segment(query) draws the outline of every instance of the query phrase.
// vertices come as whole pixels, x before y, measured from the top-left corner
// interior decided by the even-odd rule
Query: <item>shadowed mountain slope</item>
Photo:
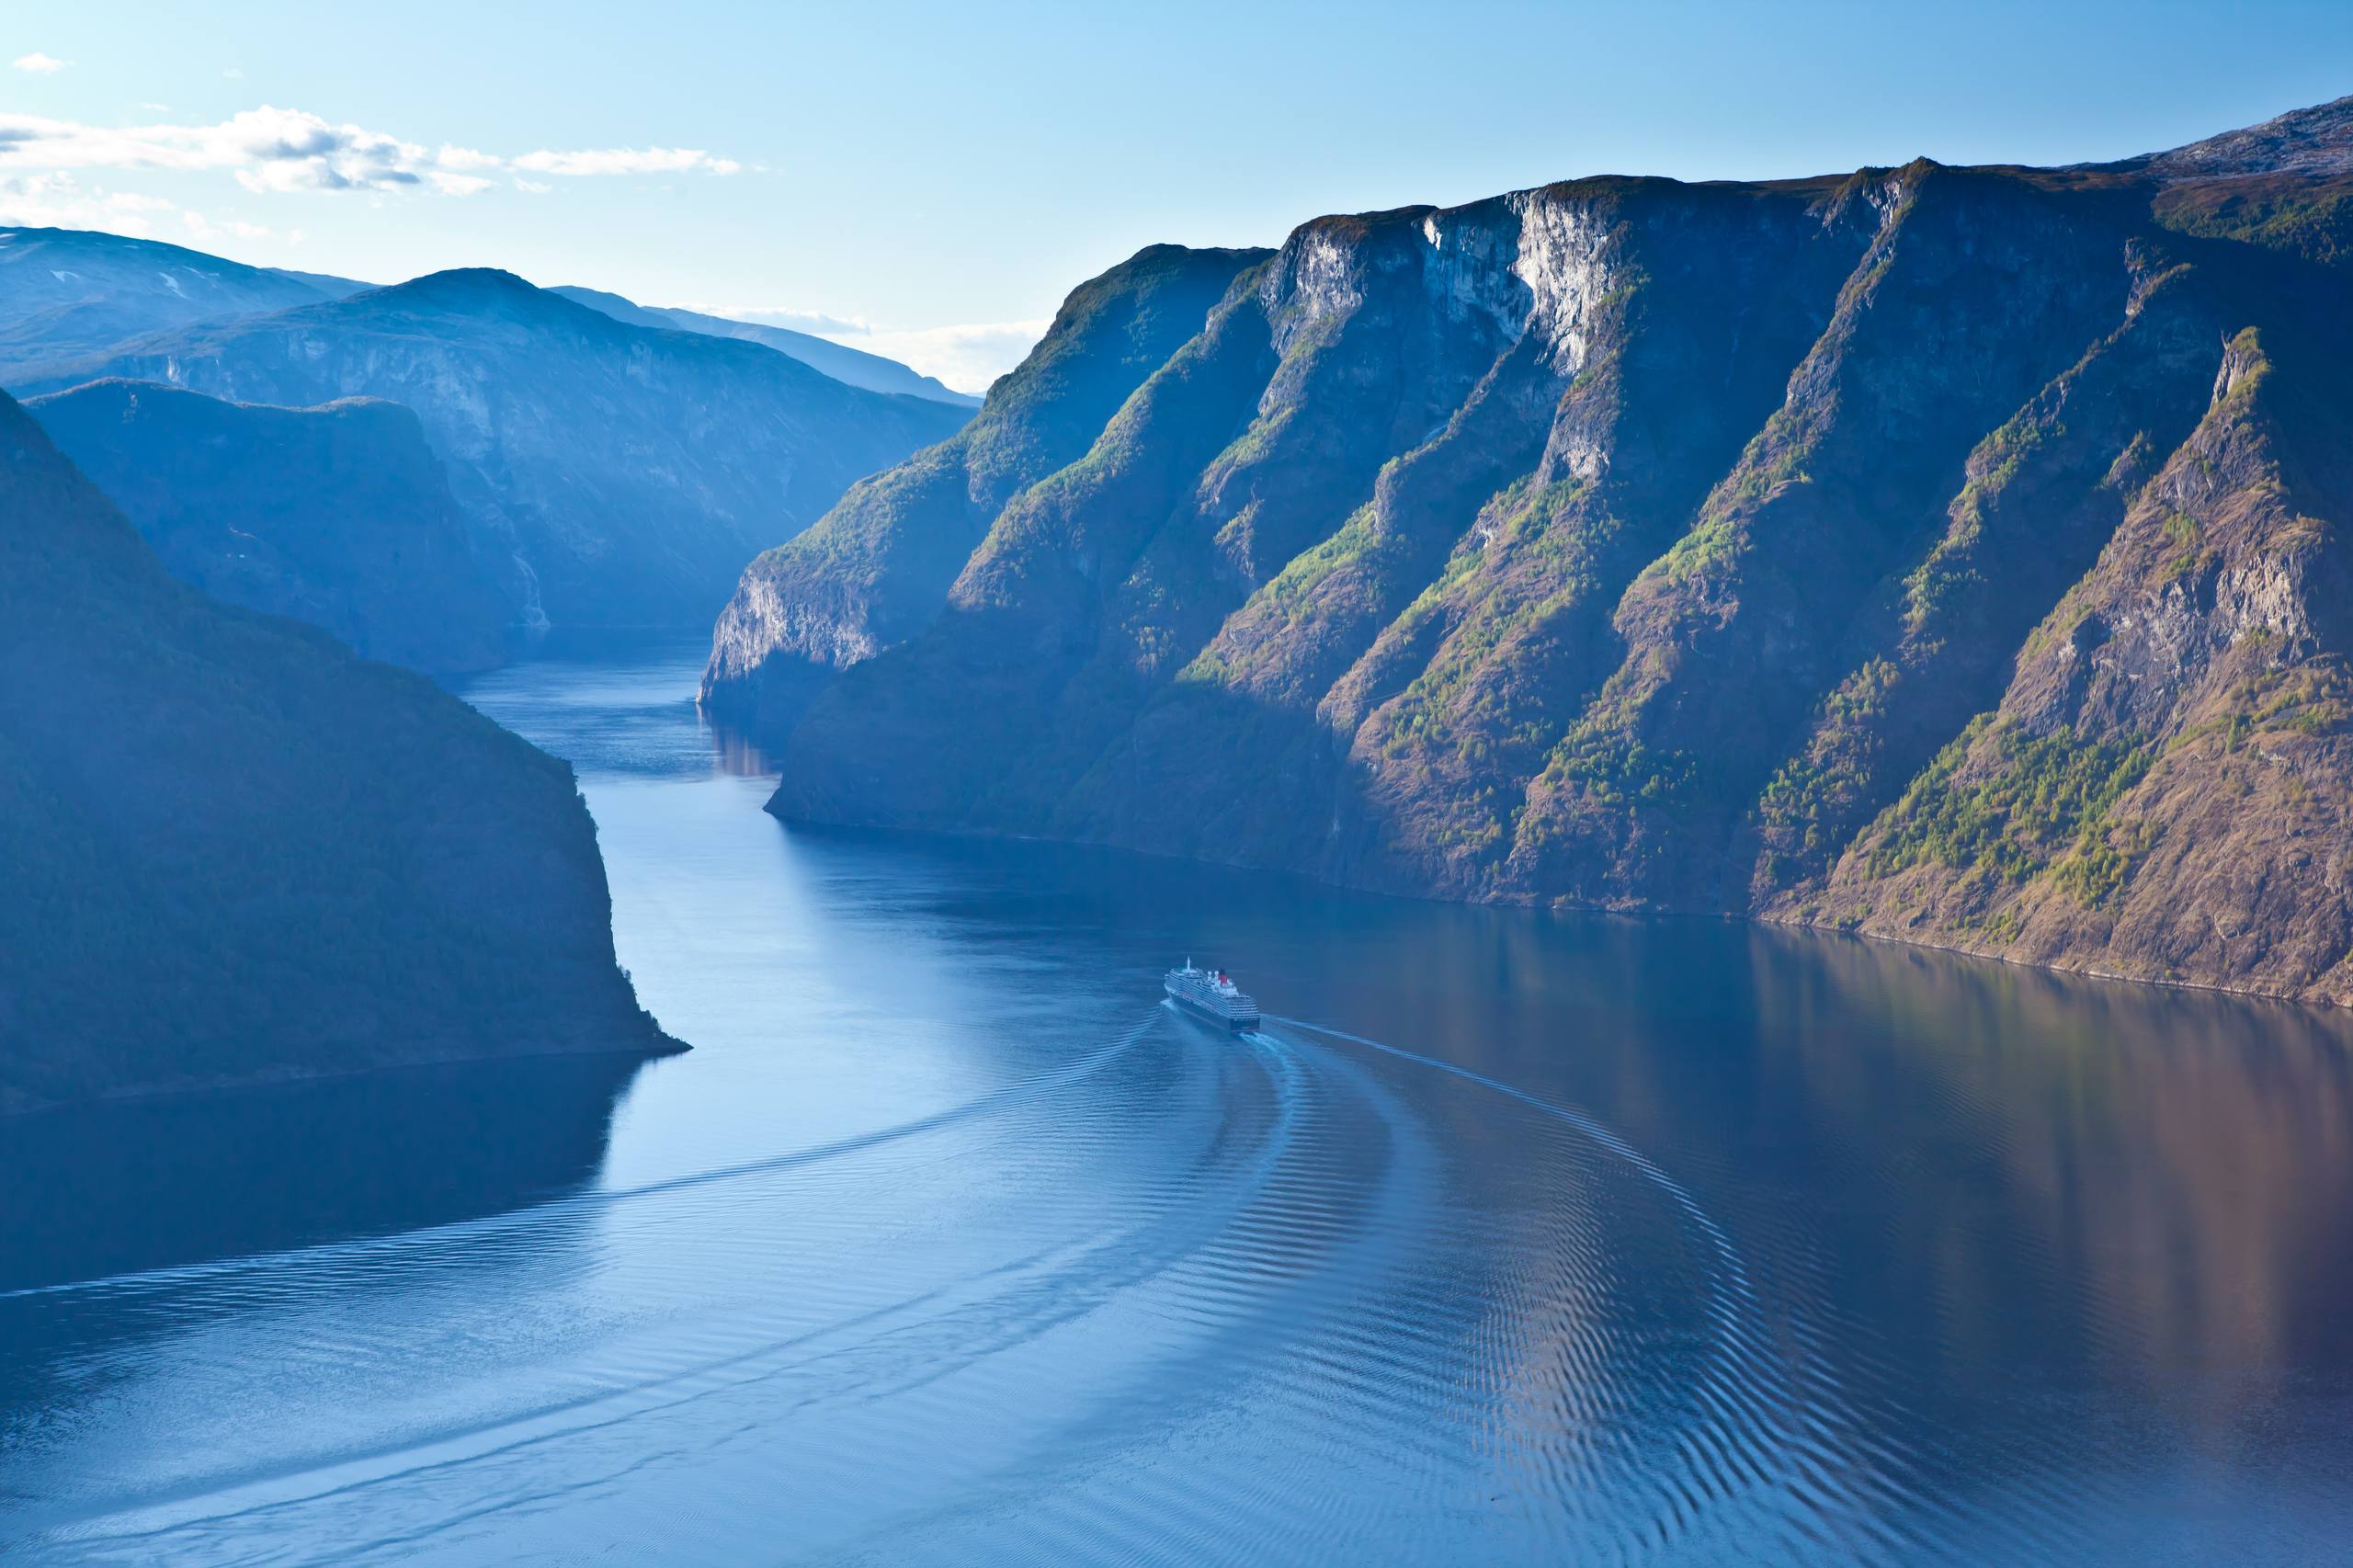
[[[438,674],[491,668],[505,659],[505,608],[470,543],[465,522],[414,413],[398,404],[361,398],[298,410],[223,402],[157,383],[105,380],[26,403],[53,441],[126,513],[173,574],[224,601],[306,621],[335,635],[364,655]]]
[[[947,590],[1006,501],[1022,488],[1077,460],[1138,385],[1200,329],[1210,309],[1242,270],[1266,253],[1152,247],[1074,292],[1030,356],[994,388],[983,411],[955,437],[855,487],[817,527],[752,562],[720,619],[702,698],[714,710],[775,733],[839,669],[910,638],[941,610]]]
[[[614,964],[608,890],[593,826],[567,769],[415,675],[359,659],[314,630],[217,603],[169,576],[130,524],[13,401],[0,396],[0,1112],[85,1097],[307,1076],[410,1062],[477,1057],[672,1050]]]
[[[479,557],[491,565],[512,618],[527,624],[680,626],[709,623],[747,558],[800,532],[857,480],[955,430],[967,412],[940,403],[862,392],[757,345],[626,324],[498,270],[449,271],[290,311],[188,328],[135,344],[92,364],[53,368],[40,386],[55,390],[98,375],[162,381],[227,400],[302,408],[352,397],[384,398],[413,408],[447,470]]]
[[[967,491],[939,449],[865,483],[800,544],[756,562],[718,631],[706,699],[783,759],[774,811],[807,820],[1072,838],[1293,870],[1400,893],[1804,921],[2107,973],[2353,1002],[2353,851],[2342,517],[2353,497],[2353,312],[2336,270],[2335,188],[2350,173],[2343,102],[2152,158],[2081,170],[1906,166],[1772,186],[1585,179],[1456,208],[1318,219],[1237,273],[1202,321],[1074,450],[1000,492]],[[888,551],[839,548],[871,535],[877,500],[938,488],[956,507],[892,506]],[[2273,217],[2251,220],[2241,199],[2260,187]]]

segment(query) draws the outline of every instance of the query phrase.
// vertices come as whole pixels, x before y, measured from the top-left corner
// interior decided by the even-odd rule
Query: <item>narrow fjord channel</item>
[[[470,687],[476,705],[577,767],[610,872],[619,949],[646,1004],[693,1052],[632,1068],[569,1061],[405,1074],[21,1119],[0,1162],[0,1558],[75,1562],[573,1562],[595,1540],[619,1562],[2318,1562],[2353,1537],[2353,1026],[2330,1015],[2049,976],[1930,953],[1710,923],[1563,917],[1372,900],[1243,873],[1066,849],[803,832],[766,816],[760,764],[710,733],[691,703],[700,648],[671,643],[551,651]],[[1231,1040],[1161,1005],[1161,971],[1189,953],[1230,967],[1267,1009],[1262,1032]]]

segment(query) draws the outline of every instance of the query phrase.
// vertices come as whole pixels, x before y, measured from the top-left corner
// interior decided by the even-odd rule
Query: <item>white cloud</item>
[[[97,229],[135,235],[146,235],[151,226],[143,213],[173,211],[174,203],[131,192],[108,193],[98,187],[85,187],[71,174],[58,173],[0,177],[0,225]]]
[[[493,188],[499,171],[507,171],[518,190],[543,195],[551,187],[524,174],[567,176],[697,172],[717,176],[735,174],[743,165],[699,149],[653,148],[531,152],[510,161],[494,153],[447,142],[435,151],[400,137],[304,112],[265,105],[207,126],[158,123],[111,127],[0,111],[0,174],[103,169],[225,173],[256,194],[321,190],[383,192],[426,187],[451,196],[473,196]]]
[[[27,176],[0,177],[0,225],[33,227],[90,227],[92,218],[107,212],[103,201],[81,189],[72,176],[64,175],[38,175]],[[142,231],[145,225],[131,219],[129,223]]]
[[[175,215],[189,235],[210,243],[225,238],[256,239],[272,237],[273,230],[224,213],[217,219],[148,193],[85,186],[72,173],[55,172],[20,176],[0,176],[0,225],[95,229],[142,237],[152,233],[151,214],[160,218]]]
[[[65,69],[72,62],[38,51],[17,57],[11,63],[16,70],[30,73],[46,74],[58,73]]]
[[[537,150],[513,159],[513,167],[529,172],[570,176],[620,176],[662,173],[702,172],[716,175],[732,175],[742,167],[735,160],[714,157],[705,150],[651,147],[568,151]]]
[[[273,233],[268,227],[232,218],[224,218],[216,222],[193,210],[185,210],[180,213],[184,223],[190,233],[198,237],[210,240],[225,234],[248,239],[267,237]]]
[[[251,191],[381,188],[417,184],[430,157],[421,146],[350,124],[335,125],[309,113],[264,106],[208,126],[155,125],[107,128],[24,115],[0,114],[0,168],[148,168],[173,171],[227,170]]]
[[[712,315],[848,341],[870,334],[874,329],[872,324],[860,317],[842,317],[780,307],[739,306],[720,304],[692,303],[679,307]]]
[[[1050,319],[1002,323],[958,324],[917,329],[876,328],[859,336],[824,335],[856,347],[898,360],[960,391],[983,393],[994,381],[1017,365],[1045,334]]]
[[[244,74],[241,69],[236,67],[231,67],[223,70],[221,74],[224,79],[234,80],[242,80]]]

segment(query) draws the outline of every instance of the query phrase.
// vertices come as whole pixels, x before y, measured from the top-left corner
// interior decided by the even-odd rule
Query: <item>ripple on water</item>
[[[185,1439],[192,1405],[250,1409],[253,1356],[271,1346],[278,1372],[369,1403],[364,1421],[290,1400],[298,1442],[275,1463],[225,1473],[189,1463],[171,1484],[19,1518],[62,1556],[234,1560],[260,1535],[337,1542],[349,1557],[482,1552],[552,1506],[628,1534],[667,1491],[751,1525],[793,1476],[796,1539],[810,1548],[898,1561],[1074,1551],[1132,1561],[1290,1560],[1343,1544],[1358,1560],[1418,1558],[1465,1524],[1533,1551],[1572,1545],[1623,1557],[1687,1540],[1711,1513],[1787,1481],[1774,1388],[1729,1242],[1674,1182],[1591,1119],[1487,1083],[1484,1113],[1552,1123],[1497,1129],[1525,1148],[1530,1189],[1506,1203],[1466,1204],[1418,1107],[1363,1063],[1295,1028],[1231,1043],[1167,1013],[1069,1064],[898,1128],[463,1225],[25,1294],[10,1305],[80,1293],[157,1294],[215,1341],[180,1389],[143,1392]],[[539,1260],[545,1315],[469,1320],[463,1272],[491,1257]],[[450,1422],[443,1387],[404,1425],[396,1390],[421,1350],[469,1370],[471,1420]],[[1681,1229],[1693,1297],[1661,1301],[1659,1260],[1614,1255],[1663,1222]],[[1688,1381],[1677,1431],[1660,1423],[1659,1379]],[[905,1464],[931,1433],[964,1434],[960,1450]],[[656,1557],[676,1543],[653,1533],[636,1543]]]
[[[0,1555],[61,1562],[568,1561],[591,1541],[619,1561],[1276,1562],[2045,1561],[2115,1543],[2083,1522],[2152,1506],[2129,1425],[2078,1439],[2065,1413],[1949,1438],[1940,1369],[1986,1365],[1981,1336],[2023,1297],[2058,1299],[2086,1358],[2130,1356],[2137,1329],[2130,1290],[2095,1288],[2065,1229],[2003,1241],[2010,1293],[1973,1312],[1964,1268],[1893,1307],[1854,1290],[1853,1233],[1819,1206],[1919,1162],[2030,1159],[2004,1085],[1896,1062],[1903,1100],[1948,1146],[1882,1141],[1868,1117],[1824,1118],[1787,1192],[1758,1191],[1773,1137],[1741,1139],[1776,1059],[1690,1049],[1670,1031],[1476,1072],[1384,1013],[1372,1036],[1297,1020],[1238,1040],[1129,1002],[1138,948],[1182,948],[1211,898],[1173,915],[1113,875],[1012,885],[995,858],[808,844],[759,815],[757,783],[716,777],[690,710],[692,660],[559,682],[518,667],[477,697],[580,764],[613,870],[618,932],[659,1012],[706,1048],[652,1074],[622,1114],[601,1184],[455,1224],[0,1295],[0,1333],[43,1346],[40,1395],[0,1406]],[[1564,950],[1582,991],[1552,1013],[1605,1029],[1678,1017],[1650,974],[1640,1020],[1609,1012],[1608,949],[1529,946],[1512,985],[1496,983],[1502,944],[1467,949],[1464,994],[1521,996]],[[1295,943],[1281,926],[1291,905],[1251,917],[1265,949],[1356,981],[1382,925],[1358,911]],[[2318,1539],[2334,1505],[2317,1482],[2258,1548]],[[1516,1014],[1500,1004],[1457,1036],[1509,1061]],[[1485,915],[1390,912],[1417,960],[1424,925]],[[1698,1073],[1728,1064],[1758,1077],[1713,1096]],[[631,1135],[650,1103],[668,1109],[667,1142]]]

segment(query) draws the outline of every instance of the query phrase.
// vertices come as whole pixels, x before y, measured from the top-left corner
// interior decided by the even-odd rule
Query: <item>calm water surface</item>
[[[2344,1020],[1710,923],[1561,918],[1365,900],[1267,878],[1064,850],[789,831],[763,813],[758,760],[716,743],[690,705],[699,648],[548,653],[475,685],[473,701],[578,767],[610,867],[619,948],[647,1004],[694,1052],[637,1068],[562,1061],[399,1075],[0,1123],[0,1558],[24,1562],[2320,1562],[2353,1554],[2353,1052]],[[1159,971],[1188,952],[1233,967],[1271,1015],[1260,1037],[1227,1040],[1156,1005]]]

